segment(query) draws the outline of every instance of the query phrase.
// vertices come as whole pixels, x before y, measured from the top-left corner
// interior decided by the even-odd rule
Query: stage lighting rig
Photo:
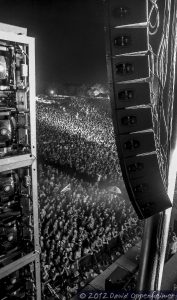
[[[21,248],[22,252],[28,252],[34,248],[33,243],[33,215],[32,204],[31,187],[32,183],[31,178],[31,171],[29,167],[25,168],[22,168],[15,170],[8,171],[0,173],[0,227],[4,228],[0,232],[0,236],[1,244],[0,251],[1,261],[3,258],[1,255],[5,254],[5,260],[8,253],[8,249],[14,248],[16,247]],[[8,235],[6,231],[8,231],[8,223],[11,227],[12,219],[16,224],[16,228],[18,233],[16,241],[16,245],[9,240],[8,247],[7,242]]]
[[[29,93],[29,60],[28,47],[24,44],[6,41],[0,41],[0,158],[5,156],[9,156],[26,153],[30,153],[30,116]]]
[[[26,36],[26,29],[0,23],[0,281],[1,291],[0,300],[11,299],[41,300],[40,269],[39,221],[38,214],[37,175],[36,148],[36,121],[35,98],[35,43],[34,38]]]
[[[13,110],[12,110],[8,108],[3,108],[1,109],[0,110],[0,149],[8,149],[6,150],[11,149],[11,146],[15,143],[17,138],[16,135],[16,122],[15,113],[13,116]]]
[[[14,272],[8,276],[3,279],[0,280],[0,284],[2,288],[1,290],[0,299],[1,300],[15,299],[34,300],[36,299],[35,294],[36,296],[35,285],[35,278],[34,265],[30,264]]]
[[[15,249],[13,250],[21,249],[23,255],[34,249],[33,216],[32,204],[31,189],[32,182],[30,172],[31,172],[29,167],[27,167],[0,173],[0,242],[0,262],[2,263],[4,258],[5,260],[9,254],[9,250]],[[14,236],[14,232],[16,233]]]
[[[13,46],[9,46],[8,44],[4,45],[1,42],[0,47],[0,90],[9,90],[14,88],[15,80],[15,69],[14,50],[15,50]]]
[[[15,194],[17,190],[18,186],[18,178],[17,174],[13,171],[5,171],[7,172],[0,173],[0,201],[7,198],[9,201],[9,197]]]

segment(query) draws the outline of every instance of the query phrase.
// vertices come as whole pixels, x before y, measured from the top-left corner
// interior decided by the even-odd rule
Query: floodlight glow
[[[4,191],[7,192],[9,192],[11,188],[8,184],[7,186],[4,187]]]
[[[7,135],[9,131],[5,128],[3,128],[2,130],[1,128],[1,132],[0,130],[1,135]]]

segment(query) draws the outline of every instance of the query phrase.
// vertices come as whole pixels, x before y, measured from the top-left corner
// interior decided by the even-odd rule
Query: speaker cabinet
[[[124,180],[129,196],[131,202],[137,214],[140,219],[147,218],[172,206],[171,202],[167,194],[167,187],[161,170],[158,156],[156,135],[154,129],[153,109],[154,105],[152,98],[153,91],[151,66],[152,64],[151,49],[149,45],[148,0],[136,0],[132,1],[126,0],[105,0],[105,6],[106,24],[105,28],[108,80],[110,87],[111,100],[113,121],[119,160]]]
[[[122,0],[116,1],[118,0],[107,1],[108,8],[107,6],[107,11],[109,18],[111,26],[112,27],[130,24],[142,23],[147,21],[146,0],[132,0],[134,1],[126,0]]]
[[[138,28],[134,27],[132,28],[113,28],[110,33],[111,33],[111,43],[112,51],[113,55],[119,55],[127,53],[143,51],[146,51],[148,46],[147,43],[147,27]]]
[[[127,56],[117,56],[112,58],[113,76],[115,82],[117,82],[141,79],[142,78],[146,78],[149,76],[148,61],[149,58],[148,55],[139,55],[134,56],[130,55],[125,55]]]
[[[125,83],[127,84],[116,83],[114,86],[114,93],[115,105],[114,109],[118,109],[123,108],[135,106],[146,105],[150,104],[150,88],[148,83],[146,82],[138,82],[133,83]]]

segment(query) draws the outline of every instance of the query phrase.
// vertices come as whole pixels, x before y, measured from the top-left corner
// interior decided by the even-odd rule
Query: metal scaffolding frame
[[[30,154],[27,154],[10,157],[5,157],[0,160],[0,172],[25,167],[27,166],[31,168],[32,184],[32,196],[33,202],[32,206],[33,212],[33,217],[34,247],[34,251],[20,258],[5,266],[0,269],[0,279],[5,277],[27,265],[30,263],[34,263],[35,282],[36,290],[36,300],[41,300],[40,258],[39,230],[38,202],[37,191],[37,171],[36,148],[36,114],[35,91],[35,39],[24,35],[19,35],[15,33],[10,32],[0,31],[0,40],[14,42],[28,47],[29,65],[29,95],[30,117],[30,135],[31,149]],[[8,28],[7,24],[4,28]]]

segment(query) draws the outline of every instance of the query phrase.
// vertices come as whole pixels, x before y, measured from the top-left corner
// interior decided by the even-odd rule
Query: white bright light
[[[2,74],[5,70],[4,65],[0,64],[0,71]]]
[[[7,186],[4,187],[4,191],[7,192],[9,192],[11,188],[11,187],[7,185]]]
[[[169,169],[168,184],[168,190],[167,192],[169,197],[172,202],[173,202],[174,193],[175,189],[176,178],[177,170],[177,164],[176,166],[177,158],[177,144],[175,148],[173,151],[171,156]]]
[[[7,135],[8,131],[6,128],[2,128],[4,129],[1,129],[0,133],[2,134],[0,135]]]
[[[50,93],[52,96],[54,94],[54,90],[51,90]]]

